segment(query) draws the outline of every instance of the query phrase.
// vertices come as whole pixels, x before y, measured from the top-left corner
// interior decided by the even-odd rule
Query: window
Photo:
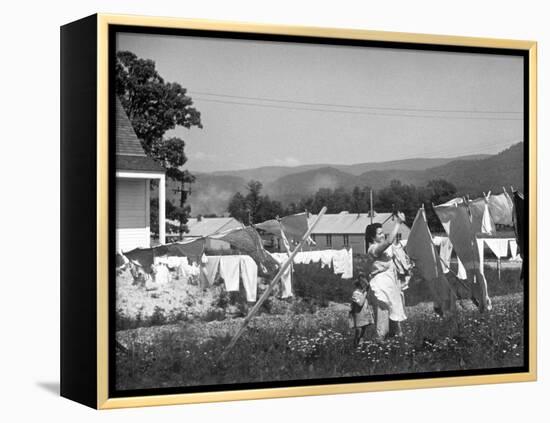
[[[343,243],[345,247],[349,246],[349,235],[343,235]]]
[[[326,245],[330,247],[332,246],[332,235],[326,235]]]

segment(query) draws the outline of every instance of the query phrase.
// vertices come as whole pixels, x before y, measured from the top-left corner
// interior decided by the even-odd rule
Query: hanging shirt
[[[221,256],[220,259],[219,269],[220,275],[224,280],[226,291],[230,292],[233,291],[239,291],[240,260],[240,256]]]
[[[491,195],[488,200],[489,210],[494,223],[499,224],[511,226],[513,225],[513,209],[511,201],[509,197],[506,193],[495,195]]]
[[[247,301],[251,302],[255,302],[257,297],[258,273],[258,267],[254,260],[250,256],[244,255],[240,257],[240,263],[239,261],[240,268],[240,273],[244,288],[246,293]]]

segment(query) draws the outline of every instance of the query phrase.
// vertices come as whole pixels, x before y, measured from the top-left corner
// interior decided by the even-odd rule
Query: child
[[[364,336],[366,332],[367,326],[374,323],[374,319],[367,300],[368,288],[369,288],[365,273],[360,272],[358,276],[358,279],[355,283],[355,289],[352,295],[351,310],[349,315],[350,323],[350,328],[354,328],[354,346],[358,346],[360,341]]]

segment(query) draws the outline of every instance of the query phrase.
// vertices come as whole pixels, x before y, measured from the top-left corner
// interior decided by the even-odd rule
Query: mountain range
[[[480,155],[451,158],[424,158],[410,159],[387,162],[376,162],[348,165],[319,164],[291,167],[273,166],[233,171],[220,171],[209,173],[195,173],[196,180],[192,187],[192,192],[188,199],[193,215],[202,214],[224,214],[230,199],[237,191],[246,196],[246,184],[252,179],[261,181],[264,187],[262,193],[282,202],[284,206],[314,194],[321,188],[343,188],[351,190],[355,186],[369,186],[376,190],[389,186],[392,180],[399,180],[403,183],[424,186],[432,179],[444,179],[454,184],[460,194],[468,194],[473,198],[486,191],[501,192],[503,186],[523,190],[524,160],[524,144],[520,142],[494,155]],[[178,199],[177,194],[172,191],[177,186],[170,181],[167,191],[167,196],[175,205]]]

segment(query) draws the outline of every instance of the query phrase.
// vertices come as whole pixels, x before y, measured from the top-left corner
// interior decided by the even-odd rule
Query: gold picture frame
[[[535,381],[537,377],[537,108],[537,44],[533,41],[525,41],[347,29],[268,25],[188,19],[99,14],[67,25],[62,28],[62,103],[62,128],[67,128],[62,134],[62,198],[62,219],[64,228],[62,232],[62,372],[61,391],[64,396],[98,409],[212,402],[392,390]],[[338,40],[356,40],[374,42],[427,46],[517,50],[524,53],[528,68],[528,91],[524,95],[528,102],[524,109],[527,113],[528,148],[529,156],[524,160],[528,170],[528,243],[529,247],[528,274],[528,296],[524,299],[528,310],[528,370],[512,373],[358,382],[305,386],[273,387],[254,389],[116,397],[109,396],[109,372],[111,366],[109,328],[109,296],[110,264],[109,201],[113,199],[109,191],[109,122],[113,117],[110,105],[109,65],[110,28],[127,26],[154,29],[192,30],[294,37],[311,37]],[[90,204],[95,204],[95,209],[86,222],[93,231],[95,239],[90,239],[90,231],[84,236],[96,246],[83,259],[95,284],[77,292],[70,285],[74,283],[70,236],[63,236],[63,232],[76,231],[78,217],[70,218],[70,203],[75,200],[75,192],[63,185],[64,178],[76,177],[78,165],[71,163],[78,152],[68,147],[69,141],[91,126],[95,127],[95,143],[89,148],[89,154],[95,154],[94,173],[89,172],[87,182],[95,181],[95,189],[88,193]],[[81,65],[80,72],[91,63],[96,69],[87,69],[90,75],[86,82],[78,80],[77,69],[71,70],[80,53],[87,49],[88,62]],[[87,106],[77,106],[78,100],[69,95],[74,88],[92,89],[93,94],[83,94],[89,101]],[[73,358],[80,348],[91,348],[96,351],[88,357]],[[77,316],[74,302],[86,301],[85,316]],[[79,127],[78,113],[85,114],[94,122]],[[79,326],[92,328],[84,334],[78,333]],[[95,117],[92,105],[95,99]],[[82,380],[76,383],[79,373]]]

